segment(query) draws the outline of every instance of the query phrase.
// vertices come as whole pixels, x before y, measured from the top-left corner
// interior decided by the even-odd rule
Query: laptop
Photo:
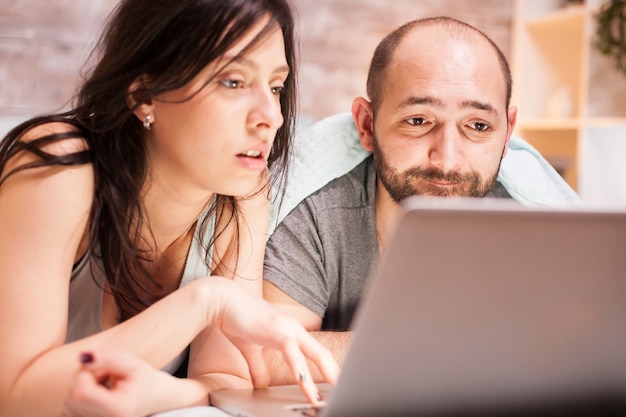
[[[354,319],[354,335],[338,383],[333,387],[319,385],[328,403],[317,415],[328,417],[353,417],[531,415],[626,415],[626,211],[527,209],[512,201],[496,199],[446,199],[413,197],[403,202],[405,211],[365,293]],[[222,390],[211,393],[211,403],[236,417],[294,417],[313,414],[296,385],[256,390]]]

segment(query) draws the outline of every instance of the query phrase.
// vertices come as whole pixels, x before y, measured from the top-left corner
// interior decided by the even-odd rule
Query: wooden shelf
[[[577,130],[580,126],[580,120],[576,118],[540,118],[536,119],[532,119],[528,120],[520,121],[518,125],[522,130]]]
[[[554,10],[540,16],[527,19],[525,23],[528,28],[532,30],[537,29],[545,29],[557,31],[572,29],[577,29],[587,16],[587,8],[583,5],[579,5],[575,6],[570,6]]]
[[[518,123],[518,127],[522,130],[528,131],[537,130],[576,130],[589,127],[608,127],[626,125],[626,117],[596,117],[594,118],[542,118],[525,120]]]
[[[587,118],[582,120],[582,127],[584,128],[613,127],[626,126],[626,117],[596,117],[592,118]]]
[[[607,184],[594,184],[591,188],[587,179],[598,176],[590,169],[615,170],[626,177],[626,168],[602,166],[593,168],[597,160],[608,159],[606,152],[626,154],[626,80],[593,47],[595,31],[594,17],[600,7],[600,0],[585,0],[581,4],[562,7],[562,0],[516,0],[514,21],[512,74],[513,78],[513,91],[512,104],[519,108],[515,132],[534,146],[562,175],[576,191],[583,178],[587,189],[608,188]],[[626,184],[613,184],[611,190],[626,189]],[[624,145],[615,146],[617,139],[624,137]],[[590,163],[582,153],[586,151],[594,162]],[[606,145],[610,142],[616,151]]]

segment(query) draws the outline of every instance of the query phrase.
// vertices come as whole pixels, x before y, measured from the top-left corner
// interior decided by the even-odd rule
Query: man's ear
[[[152,123],[155,121],[154,110],[152,100],[145,101],[140,103],[138,101],[138,92],[145,90],[147,87],[147,78],[144,76],[140,76],[131,83],[127,90],[126,98],[127,104],[136,117],[143,123],[149,115]]]
[[[358,97],[354,99],[352,106],[352,112],[353,118],[360,141],[361,144],[365,150],[372,152],[373,148],[374,116],[372,103],[362,97]]]
[[[513,133],[516,124],[517,114],[518,109],[514,106],[510,106],[508,110],[507,127],[507,135],[504,150],[502,157],[504,157],[508,150],[508,145],[510,141],[511,136]]]

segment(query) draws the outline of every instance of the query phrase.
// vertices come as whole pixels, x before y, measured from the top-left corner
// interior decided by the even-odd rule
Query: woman
[[[280,315],[261,300],[262,262],[269,216],[268,187],[284,169],[294,117],[295,77],[293,20],[287,0],[122,0],[110,19],[100,43],[98,62],[78,93],[74,108],[66,113],[36,118],[14,128],[0,144],[0,310],[3,320],[0,329],[0,416],[99,415],[141,416],[173,408],[207,403],[207,393],[217,387],[267,384],[268,378],[260,345],[281,349],[292,371],[312,403],[318,398],[303,352],[315,362],[332,383],[338,370],[330,355],[293,321]],[[176,378],[156,369],[177,370],[189,345],[187,379]],[[105,394],[128,394],[120,403]],[[150,380],[151,387],[141,386],[133,382]]]

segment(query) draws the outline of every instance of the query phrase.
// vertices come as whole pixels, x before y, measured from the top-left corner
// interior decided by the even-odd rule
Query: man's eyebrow
[[[440,108],[444,108],[443,102],[435,97],[431,97],[427,96],[425,97],[421,97],[411,96],[404,100],[397,106],[397,110],[401,110],[408,107],[415,105],[426,105],[435,106]]]
[[[225,59],[228,65],[234,63],[246,66],[256,70],[260,67],[257,63],[250,59],[243,56],[226,56]],[[290,72],[290,69],[288,65],[284,65],[276,68],[273,72],[276,73]]]
[[[488,103],[472,100],[468,100],[470,101],[464,101],[460,104],[462,109],[471,108],[482,110],[498,115],[498,112],[495,107]]]
[[[441,109],[445,108],[445,106],[441,100],[437,98],[428,96],[420,97],[413,96],[404,100],[398,105],[396,110],[400,110],[415,105],[428,105],[437,107]],[[499,114],[496,108],[490,104],[476,100],[468,100],[460,103],[460,108],[463,109],[473,108],[474,109],[486,111],[497,116]]]

